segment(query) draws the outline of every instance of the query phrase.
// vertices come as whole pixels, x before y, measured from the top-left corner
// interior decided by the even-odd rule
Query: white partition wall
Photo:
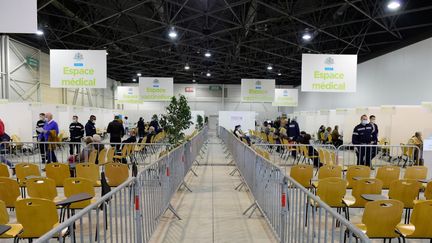
[[[219,126],[225,127],[225,128],[229,130],[234,130],[235,125],[241,125],[243,131],[245,132],[249,130],[249,129],[254,130],[255,130],[255,112],[245,111],[219,111]]]

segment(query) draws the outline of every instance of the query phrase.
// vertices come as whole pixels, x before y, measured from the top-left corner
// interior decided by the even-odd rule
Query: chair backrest
[[[0,163],[0,177],[10,177],[10,175],[9,171],[8,166],[2,163]]]
[[[126,164],[118,163],[110,163],[105,165],[105,174],[109,185],[112,186],[118,186],[128,179],[129,177],[129,172],[128,167]]]
[[[127,154],[128,156],[132,154],[135,148],[135,144],[129,144],[127,145],[128,149]]]
[[[366,179],[361,179],[357,181],[354,185],[352,192],[353,197],[355,198],[355,204],[350,206],[354,207],[364,207],[367,202],[367,201],[360,196],[363,194],[381,194],[382,190],[382,187],[383,183],[379,179],[365,178]]]
[[[325,153],[324,149],[320,148],[318,148],[317,151],[318,151],[319,161],[323,164],[325,165],[326,164],[325,161],[326,163]]]
[[[129,151],[129,147],[128,144],[127,144],[123,145],[123,146],[121,150],[121,155],[122,157],[126,157],[127,156]]]
[[[417,202],[414,206],[413,211],[409,222],[415,226],[415,230],[413,234],[409,236],[411,237],[426,238],[432,238],[432,228],[430,224],[430,222],[432,218],[432,200],[425,200],[427,201],[423,201]]]
[[[98,156],[98,150],[94,149],[92,150],[91,151],[88,159],[88,163],[90,163],[95,164],[96,162],[96,160]]]
[[[424,195],[427,200],[432,200],[432,181],[428,182],[426,187],[425,190]]]
[[[0,177],[0,200],[4,201],[6,205],[6,206],[10,208],[15,207],[15,203],[17,199],[20,195],[20,190],[19,185],[17,181],[13,179],[4,177]]]
[[[353,166],[348,166],[346,175],[346,179],[348,182],[348,188],[353,188],[356,182],[357,181],[352,178],[356,177],[360,177],[369,178],[370,176],[371,171],[370,167],[362,165],[351,165]]]
[[[319,169],[318,174],[318,179],[323,179],[331,177],[337,177],[341,178],[342,174],[342,167],[337,165],[324,165]]]
[[[17,178],[21,183],[21,181],[25,181],[26,177],[31,176],[41,176],[40,170],[38,166],[35,164],[34,164],[23,162],[24,163],[20,163],[16,164],[15,169]]]
[[[27,180],[26,183],[28,193],[29,197],[34,198],[41,198],[53,201],[57,195],[56,183],[53,179],[40,177],[42,178],[32,178]]]
[[[9,215],[7,211],[6,205],[4,201],[0,200],[0,224],[3,225],[7,224],[9,221]]]
[[[61,187],[63,186],[63,182],[65,179],[70,177],[70,172],[69,167],[67,164],[59,163],[50,163],[45,166],[46,176],[54,180],[57,187]]]
[[[80,163],[76,165],[76,176],[78,177],[85,178],[91,181],[96,185],[100,178],[99,166],[95,164],[85,163]]]
[[[105,164],[107,159],[106,157],[107,153],[107,149],[105,148],[103,148],[100,152],[99,150],[98,159],[98,163],[101,164]]]
[[[106,157],[106,163],[108,163],[113,162],[113,158],[115,154],[115,149],[114,147],[110,147],[107,152]]]
[[[379,167],[377,171],[376,178],[381,180],[383,183],[383,187],[384,189],[388,189],[392,181],[398,180],[400,176],[400,167],[388,165],[387,166]]]
[[[66,197],[68,197],[81,193],[87,193],[94,197],[95,195],[95,190],[93,184],[93,182],[87,179],[78,177],[74,177],[76,178],[67,178],[64,182],[64,192]],[[70,208],[83,208],[91,204],[91,200],[86,200],[84,201],[83,201],[71,204]]]
[[[343,207],[343,205],[342,200],[346,193],[346,191],[347,181],[341,178],[333,177],[327,177],[329,178],[320,179],[318,183],[319,183],[319,185],[317,189],[317,196],[323,201],[327,204],[332,207]]]
[[[28,238],[37,238],[41,236],[53,228],[58,222],[58,213],[54,202],[46,199],[34,198],[29,199],[24,199],[16,201],[16,214],[17,220],[23,227],[23,232],[19,237]]]
[[[324,154],[325,158],[325,164],[329,165],[333,165],[336,164],[336,153],[335,151],[331,151],[327,150]]]
[[[313,176],[313,167],[310,165],[296,165],[291,168],[290,175],[291,177],[303,186],[307,188],[310,187],[310,182]]]
[[[366,203],[364,212],[362,217],[362,221],[366,226],[366,233],[369,237],[374,238],[389,238],[400,237],[395,231],[396,226],[400,223],[402,215],[403,209],[403,203],[397,200],[393,200],[380,200]]]
[[[422,179],[426,179],[428,170],[428,168],[424,166],[411,166],[406,168],[404,176],[404,179],[418,179],[416,180]]]
[[[405,208],[412,208],[414,203],[413,201],[418,197],[419,192],[421,188],[421,183],[416,180],[408,179],[405,179],[401,180],[396,180],[391,182],[389,190],[389,194],[388,194],[390,199],[395,199],[400,201],[403,202]]]

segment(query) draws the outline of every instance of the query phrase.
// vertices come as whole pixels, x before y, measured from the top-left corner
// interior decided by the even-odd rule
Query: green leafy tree
[[[168,141],[174,147],[180,144],[182,140],[184,140],[185,135],[183,131],[189,128],[192,123],[190,120],[191,118],[191,112],[186,98],[181,94],[178,99],[174,95],[171,99],[171,103],[166,107],[166,114],[163,114],[160,120],[160,123],[162,127],[167,134]]]
[[[197,115],[197,122],[196,129],[201,129],[203,126],[203,117],[201,115]]]

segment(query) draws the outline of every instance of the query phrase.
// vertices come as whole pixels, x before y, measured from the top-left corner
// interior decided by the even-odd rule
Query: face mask
[[[47,123],[48,119],[49,118],[44,118],[44,122],[45,120]]]
[[[364,125],[368,124],[368,120],[363,120],[362,119],[361,124]]]
[[[92,123],[95,124],[96,120],[93,120]]]
[[[77,119],[73,119],[73,122],[77,123],[75,122],[79,121]]]

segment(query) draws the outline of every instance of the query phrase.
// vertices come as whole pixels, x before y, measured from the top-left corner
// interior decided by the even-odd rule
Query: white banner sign
[[[120,86],[118,87],[117,88],[117,103],[122,104],[128,103],[131,104],[139,104],[143,103],[141,99],[140,100],[139,87],[135,86]]]
[[[142,101],[168,101],[172,98],[173,94],[173,78],[159,77],[139,77],[139,90]]]
[[[285,106],[294,107],[298,106],[298,90],[296,89],[275,89],[275,94],[274,101],[272,104],[272,106]]]
[[[56,88],[106,88],[107,78],[106,50],[50,50],[50,77],[51,87]]]
[[[304,92],[356,92],[357,70],[357,55],[341,55],[319,54],[302,54],[302,63],[301,90]]]
[[[274,79],[241,79],[241,102],[273,102],[274,99],[275,81]]]
[[[0,33],[37,33],[37,0],[0,0]]]

